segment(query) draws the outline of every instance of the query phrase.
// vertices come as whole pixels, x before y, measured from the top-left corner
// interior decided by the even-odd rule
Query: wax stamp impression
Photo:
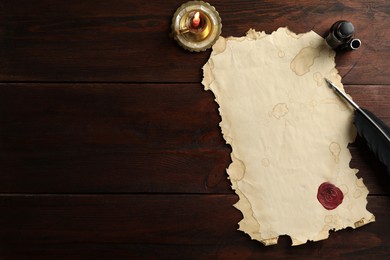
[[[343,194],[341,190],[337,187],[330,183],[326,182],[319,186],[318,191],[317,197],[319,201],[326,209],[331,210],[337,208],[337,206],[341,204],[343,200]]]
[[[351,155],[347,145],[355,139],[356,131],[353,125],[353,111],[327,87],[324,78],[328,78],[342,88],[341,79],[335,67],[335,53],[326,43],[324,39],[312,31],[307,33],[297,35],[286,28],[280,28],[271,34],[249,30],[246,37],[220,37],[214,46],[209,60],[203,67],[204,72],[203,85],[214,93],[222,120],[220,126],[226,142],[232,146],[232,162],[228,168],[227,172],[233,188],[239,197],[239,201],[234,206],[244,214],[238,229],[266,245],[276,244],[280,235],[287,235],[291,237],[293,245],[303,244],[310,240],[315,241],[328,238],[330,230],[339,230],[348,227],[356,228],[373,221],[375,217],[366,210],[368,191],[362,180],[356,177],[357,170],[349,167]]]

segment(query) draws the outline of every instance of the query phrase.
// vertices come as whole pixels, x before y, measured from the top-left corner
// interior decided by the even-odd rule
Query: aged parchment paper
[[[239,196],[239,202],[234,206],[242,212],[243,216],[238,228],[266,245],[276,244],[280,235],[290,235],[293,245],[303,244],[310,240],[315,241],[328,238],[330,230],[338,230],[348,227],[356,228],[374,220],[374,216],[366,210],[368,191],[362,180],[356,177],[357,170],[349,167],[351,155],[346,145],[354,140],[356,134],[352,121],[354,112],[325,84],[324,77],[328,78],[341,87],[341,79],[335,67],[335,52],[326,44],[325,40],[313,31],[298,35],[285,28],[281,28],[269,35],[263,32],[248,31],[246,37],[219,38],[208,61],[203,67],[204,73],[203,86],[214,93],[222,119],[220,126],[226,142],[232,146],[232,162],[227,170],[232,187]],[[317,198],[319,186],[324,183],[331,183],[343,194],[342,203],[333,209],[326,209]]]

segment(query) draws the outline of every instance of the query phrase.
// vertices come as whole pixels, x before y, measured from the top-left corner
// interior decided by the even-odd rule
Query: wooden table
[[[360,169],[359,175],[369,188],[368,209],[375,214],[377,221],[356,230],[348,229],[331,234],[329,239],[290,248],[290,239],[284,235],[276,246],[266,247],[237,230],[242,214],[232,206],[238,199],[230,187],[225,170],[230,162],[230,148],[223,140],[218,126],[220,119],[212,93],[203,91],[201,68],[211,52],[190,53],[178,46],[169,36],[172,15],[182,2],[175,1],[99,0],[66,0],[0,0],[0,258],[108,258],[175,258],[179,259],[305,257],[309,258],[332,257],[382,259],[390,256],[390,182],[385,170],[360,138],[351,146],[352,166]],[[312,30],[325,37],[332,23],[343,18],[352,21],[363,46],[358,51],[337,54],[336,62],[347,91],[361,106],[371,109],[390,126],[390,2],[385,0],[368,1],[362,0],[329,1],[289,0],[273,1],[216,1],[211,2],[220,13],[223,23],[222,36],[242,36],[250,27],[269,33],[285,25],[298,34]]]

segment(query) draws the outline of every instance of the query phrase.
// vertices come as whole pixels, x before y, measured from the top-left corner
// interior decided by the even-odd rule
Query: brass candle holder
[[[172,37],[185,49],[198,52],[200,51],[204,51],[212,46],[216,41],[221,33],[222,24],[219,14],[213,6],[208,3],[201,1],[190,1],[180,6],[176,11],[172,19]]]

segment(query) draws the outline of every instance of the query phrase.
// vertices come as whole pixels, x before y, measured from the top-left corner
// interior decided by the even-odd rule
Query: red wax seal
[[[325,209],[330,210],[337,208],[342,202],[344,197],[342,192],[339,188],[332,184],[328,182],[324,182],[319,186],[317,196],[318,201],[320,202]]]

